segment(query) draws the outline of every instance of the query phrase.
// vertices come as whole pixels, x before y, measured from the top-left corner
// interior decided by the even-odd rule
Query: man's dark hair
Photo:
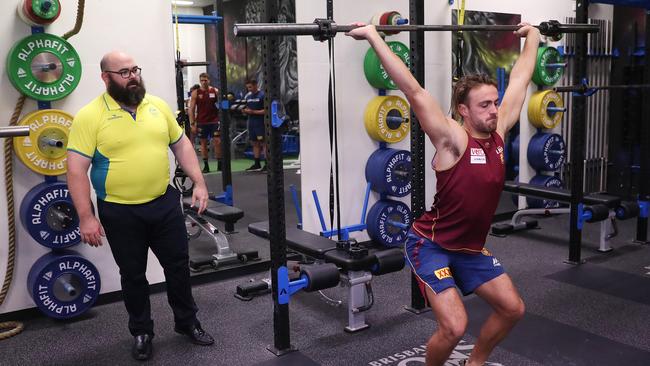
[[[464,76],[458,80],[453,89],[451,108],[452,110],[453,118],[459,121],[461,120],[459,109],[459,104],[466,104],[470,91],[475,88],[482,85],[490,85],[497,87],[496,81],[486,74],[478,74],[474,75],[470,75]]]

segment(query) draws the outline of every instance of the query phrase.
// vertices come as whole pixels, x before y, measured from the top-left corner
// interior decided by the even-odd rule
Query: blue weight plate
[[[537,133],[532,136],[528,146],[527,155],[529,164],[537,171],[555,171],[559,169],[564,161],[565,153],[565,144],[563,138],[559,134],[543,133]]]
[[[92,263],[75,252],[70,250],[64,250],[57,253],[51,252],[44,255],[37,260],[29,271],[27,283],[28,292],[39,309],[47,316],[58,319],[69,319],[80,315],[87,311],[95,302],[99,296],[101,285],[100,275],[97,269]]]
[[[552,176],[540,175],[536,175],[530,180],[529,184],[539,186],[548,187],[563,188],[563,183],[559,178]],[[540,199],[531,197],[527,197],[527,203],[529,208],[558,208],[562,205],[560,202],[547,199]]]
[[[392,221],[400,223],[410,227],[411,223],[410,218],[410,210],[408,206],[400,201],[390,200],[379,200],[369,210],[366,221],[368,234],[373,241],[387,247],[399,247],[403,245],[407,237],[408,230],[404,228],[399,228],[388,223],[388,221]]]
[[[402,197],[410,194],[411,184],[410,174],[411,168],[411,155],[409,151],[386,148],[376,150],[369,158],[365,170],[366,180],[371,183],[373,191],[391,196]]]
[[[510,158],[514,165],[518,165],[519,161],[519,155],[520,139],[520,135],[518,135],[512,140],[511,144],[510,151],[511,158]]]
[[[45,182],[36,186],[29,191],[21,202],[20,213],[21,221],[25,229],[36,242],[50,249],[61,249],[70,247],[79,243],[81,239],[78,216],[72,202],[66,182],[57,182],[51,183]]]

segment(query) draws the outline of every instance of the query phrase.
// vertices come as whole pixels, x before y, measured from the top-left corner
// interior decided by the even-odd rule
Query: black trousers
[[[98,200],[99,217],[104,229],[114,258],[120,270],[121,282],[124,302],[129,315],[129,329],[132,335],[154,334],[149,297],[149,285],[145,273],[147,265],[148,248],[152,250],[163,268],[166,281],[168,301],[173,311],[176,326],[185,329],[197,323],[196,316],[197,308],[191,293],[188,250],[188,242],[183,215],[180,204],[180,193],[170,185],[164,195],[148,203],[131,205],[114,203]]]

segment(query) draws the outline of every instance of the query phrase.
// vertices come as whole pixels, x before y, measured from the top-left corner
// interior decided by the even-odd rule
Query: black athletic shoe
[[[260,164],[253,164],[253,165],[245,170],[248,172],[257,172],[262,170],[262,168]]]
[[[203,169],[202,168],[202,173],[208,173],[210,171],[209,168],[208,164],[206,163],[205,162]]]
[[[176,327],[173,329],[178,333],[187,336],[190,340],[194,344],[206,346],[214,344],[214,339],[211,335],[204,331],[200,325],[195,325],[188,329],[183,329]]]
[[[153,348],[152,341],[152,336],[148,334],[139,335],[134,337],[134,342],[132,350],[132,357],[137,360],[143,361],[151,358]]]

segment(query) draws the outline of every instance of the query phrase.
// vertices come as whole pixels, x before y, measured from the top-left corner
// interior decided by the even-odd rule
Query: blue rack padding
[[[178,14],[178,24],[215,24],[223,19],[221,16],[213,15],[184,15]],[[172,14],[172,22],[176,24],[176,17]]]

